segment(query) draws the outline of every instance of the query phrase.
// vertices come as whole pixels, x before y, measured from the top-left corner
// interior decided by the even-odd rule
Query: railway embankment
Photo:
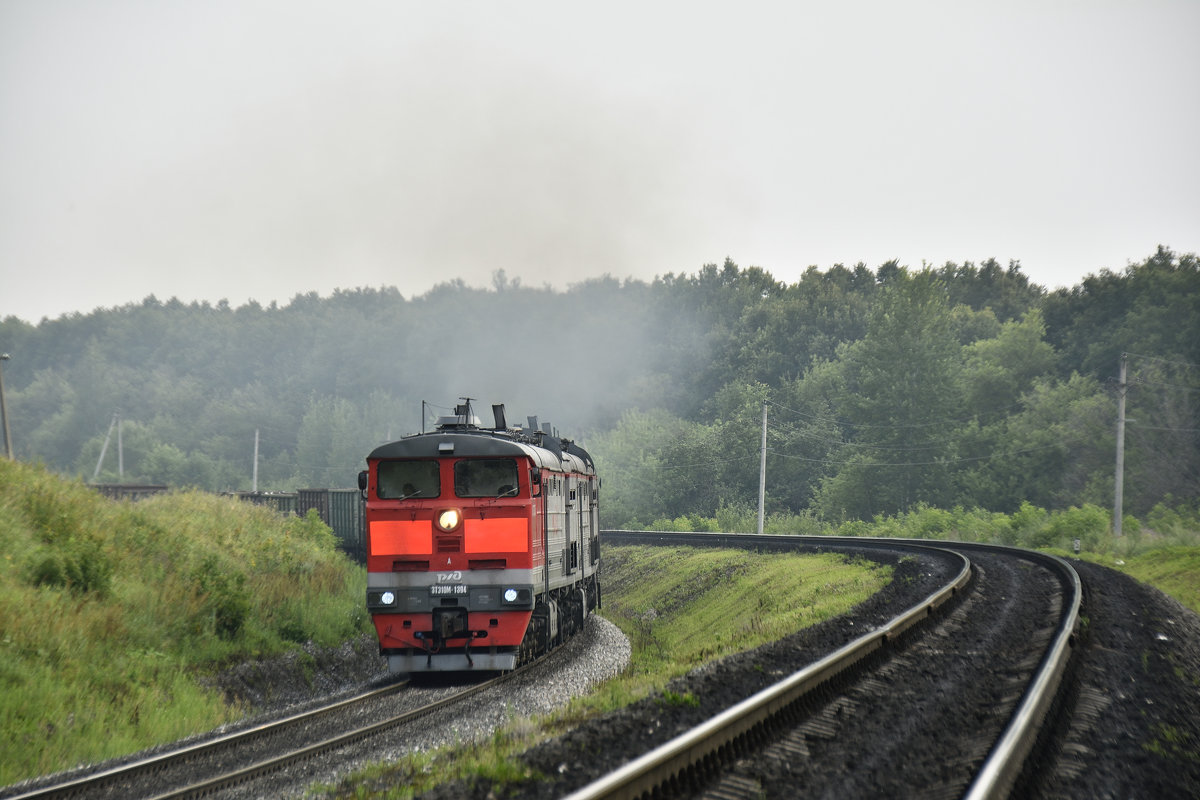
[[[238,719],[271,694],[271,684],[259,681],[260,694],[212,691],[213,675],[224,667],[286,656],[299,678],[315,686],[336,666],[319,655],[371,629],[363,603],[366,572],[338,551],[331,530],[314,517],[286,517],[263,507],[201,492],[170,493],[133,503],[108,501],[79,481],[66,480],[38,466],[0,459],[0,739],[0,786],[172,741]]]

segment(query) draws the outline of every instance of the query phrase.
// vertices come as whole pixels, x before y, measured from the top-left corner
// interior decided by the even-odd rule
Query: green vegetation
[[[0,784],[126,753],[202,731],[240,715],[216,693],[200,687],[196,677],[224,662],[280,653],[308,639],[330,646],[357,635],[369,625],[362,603],[366,575],[336,550],[333,533],[316,518],[285,518],[261,507],[197,492],[159,496],[134,504],[109,502],[79,483],[65,481],[40,468],[0,459],[0,679]]]
[[[756,646],[826,619],[864,601],[890,579],[890,571],[871,564],[846,561],[835,555],[801,556],[683,548],[605,548],[605,615],[621,627],[635,647],[629,672],[621,681],[640,695],[706,661]]]
[[[1159,723],[1155,727],[1153,740],[1143,745],[1143,749],[1167,760],[1192,761],[1200,761],[1200,748],[1193,742],[1187,731],[1181,730],[1174,726]]]
[[[300,295],[283,307],[209,305],[157,299],[31,324],[10,316],[0,321],[0,342],[15,455],[65,474],[120,480],[113,446],[100,458],[115,409],[122,416],[124,480],[221,490],[249,489],[251,455],[258,440],[260,488],[352,487],[364,457],[378,442],[422,429],[422,399],[448,405],[465,392],[477,396],[482,418],[490,401],[506,401],[511,422],[536,414],[590,449],[607,484],[601,509],[605,528],[640,528],[661,517],[714,516],[724,507],[754,502],[757,494],[763,403],[768,407],[767,511],[841,523],[909,512],[921,506],[978,508],[1015,515],[1024,503],[1052,511],[1112,504],[1117,372],[1127,353],[1125,509],[1143,519],[1161,502],[1173,507],[1200,502],[1200,405],[1193,401],[1200,382],[1200,258],[1160,247],[1142,262],[1088,276],[1075,286],[1051,291],[1030,282],[1017,263],[980,262],[909,268],[894,262],[809,269],[788,285],[760,267],[741,268],[730,259],[652,281],[589,280],[562,291],[522,286],[499,275],[490,290],[452,282],[408,300],[392,287]],[[530,340],[529,321],[571,335],[542,337],[536,357],[556,379],[534,381],[513,363]]]
[[[854,520],[835,525],[818,521],[813,515],[776,512],[765,520],[764,533],[781,534],[889,537],[981,542],[1050,550],[1064,556],[1075,557],[1075,539],[1079,539],[1080,557],[1126,573],[1161,590],[1200,614],[1200,512],[1186,507],[1171,510],[1160,504],[1150,511],[1145,526],[1134,517],[1126,517],[1123,526],[1125,535],[1118,540],[1111,535],[1109,511],[1090,504],[1052,512],[1024,503],[1016,513],[1007,514],[964,508],[942,509],[921,506],[908,512],[887,516],[879,515],[870,521]],[[724,507],[713,517],[690,515],[654,521],[646,530],[688,532],[754,532],[757,525],[757,512],[753,509]]]
[[[0,321],[8,415],[16,457],[59,474],[220,490],[247,489],[255,441],[261,489],[349,486],[377,442],[421,429],[422,399],[448,403],[465,392],[508,403],[510,421],[535,412],[588,448],[605,480],[600,511],[604,528],[754,531],[763,413],[767,409],[767,532],[989,540],[1081,554],[1154,583],[1199,611],[1200,476],[1200,258],[1160,247],[1144,261],[1087,276],[1076,286],[1051,291],[1030,282],[1017,263],[980,262],[908,268],[897,263],[811,268],[789,286],[760,267],[712,263],[691,274],[668,273],[649,283],[602,278],[558,290],[522,286],[498,273],[490,291],[451,282],[407,300],[394,287],[299,295],[284,307],[156,299],[32,324],[10,316]],[[187,687],[197,665],[274,649],[310,636],[330,640],[364,623],[356,588],[332,604],[315,600],[363,578],[336,559],[315,520],[283,521],[196,493],[93,511],[85,489],[36,472],[0,475],[2,685],[8,714],[28,754],[53,751],[68,734],[88,746],[20,760],[14,775],[96,755],[89,748],[132,749],[121,730],[134,730],[139,742],[173,735],[158,715],[177,721],[189,701],[202,708],[189,730],[225,715]],[[1117,370],[1127,365],[1123,536],[1112,537]],[[632,632],[645,638],[638,659],[689,648],[644,604]],[[538,339],[536,363],[550,365],[555,379],[531,381],[521,368],[535,318],[539,329],[571,333]],[[115,409],[121,409],[124,475],[101,456]],[[76,696],[37,694],[64,677],[88,686]],[[120,664],[95,660],[114,638],[124,642]],[[608,703],[645,689],[611,681]],[[159,695],[134,696],[129,686],[156,685]],[[765,625],[776,609],[764,608],[753,625]],[[45,642],[29,635],[45,617]],[[124,728],[103,717],[111,706]]]
[[[868,562],[846,561],[834,555],[802,556],[684,548],[640,547],[607,547],[604,554],[605,616],[621,627],[632,643],[632,664],[625,673],[601,684],[588,696],[574,699],[564,710],[540,719],[514,719],[486,741],[405,756],[392,764],[374,766],[323,789],[322,796],[336,798],[384,798],[404,800],[441,782],[482,778],[500,782],[540,777],[526,772],[513,756],[542,740],[591,717],[661,691],[668,681],[713,658],[749,649],[841,613],[868,598],[890,579],[890,570]],[[699,703],[693,695],[666,691],[657,701],[665,705],[687,706]]]

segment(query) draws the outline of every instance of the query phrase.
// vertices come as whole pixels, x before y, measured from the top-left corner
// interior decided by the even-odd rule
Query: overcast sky
[[[394,285],[408,298],[450,279],[487,287],[498,268],[527,285],[562,287],[602,274],[648,280],[730,258],[794,283],[806,267],[897,260],[906,265],[1018,260],[1031,279],[1052,289],[1149,256],[1160,243],[1180,252],[1200,252],[1200,4],[1197,0],[924,2],[442,2],[279,0],[1,0],[0,5],[0,315],[30,320],[157,298],[283,304],[300,292]]]

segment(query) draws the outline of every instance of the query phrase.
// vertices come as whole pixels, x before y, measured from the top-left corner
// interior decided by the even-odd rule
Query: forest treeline
[[[1025,503],[1048,509],[1113,502],[1118,371],[1124,354],[1127,367],[1125,510],[1137,516],[1160,504],[1196,507],[1200,487],[1200,260],[1162,247],[1143,262],[1090,275],[1073,287],[1050,291],[1031,282],[1018,265],[989,261],[909,269],[898,264],[810,269],[791,285],[731,260],[645,282],[607,277],[583,281],[563,291],[525,286],[498,270],[487,290],[452,281],[408,300],[392,287],[297,295],[286,305],[189,303],[148,297],[138,303],[31,323],[12,316],[0,321],[0,350],[12,355],[2,368],[15,456],[88,479],[232,490],[251,489],[257,438],[259,490],[352,486],[366,452],[382,441],[418,431],[464,395],[488,421],[490,402],[506,402],[510,424],[535,414],[592,450],[604,479],[603,525],[638,526],[663,518],[749,508],[757,503],[763,411],[767,412],[767,508],[837,522],[934,506],[1014,512]]]

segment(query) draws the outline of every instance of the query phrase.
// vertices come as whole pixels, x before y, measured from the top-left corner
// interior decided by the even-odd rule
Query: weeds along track
[[[954,543],[705,534],[639,534],[606,532],[609,542],[880,553],[891,552],[921,553],[923,558],[956,558],[960,566],[929,596],[819,660],[803,667],[578,789],[569,798],[700,797],[712,798],[814,796],[1006,797],[1027,778],[1028,762],[1066,673],[1079,620],[1081,588],[1073,569],[1060,559],[1022,550]]]

